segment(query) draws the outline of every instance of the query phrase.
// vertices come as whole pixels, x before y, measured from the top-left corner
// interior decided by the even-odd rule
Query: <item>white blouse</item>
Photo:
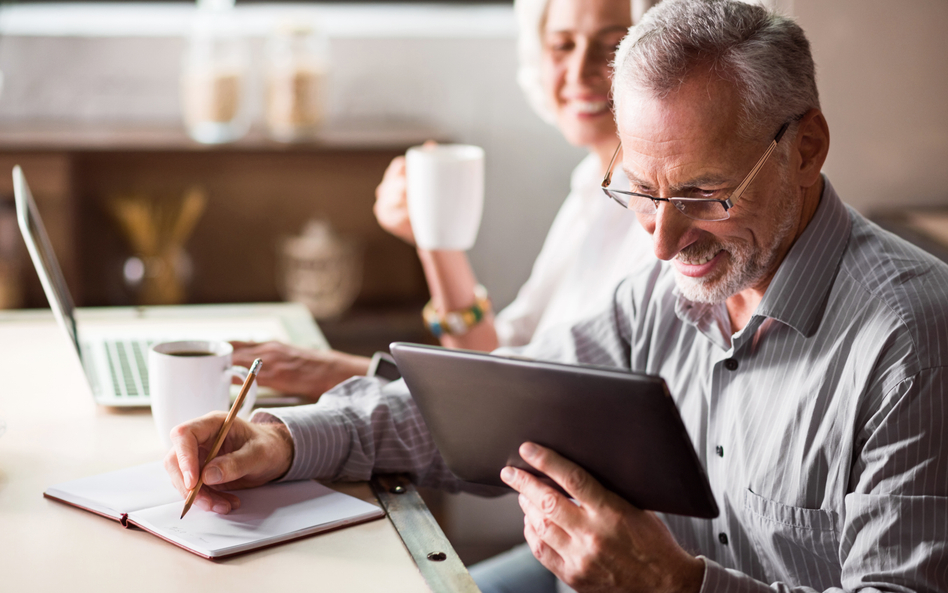
[[[655,261],[651,238],[638,223],[634,214],[608,198],[600,189],[602,174],[599,158],[591,154],[578,164],[571,177],[571,192],[558,212],[527,280],[512,303],[496,315],[495,326],[500,346],[519,346],[527,344],[537,332],[561,323],[571,323],[600,311],[611,298],[618,283],[641,266]],[[621,187],[628,182],[623,175],[616,174],[612,186]]]

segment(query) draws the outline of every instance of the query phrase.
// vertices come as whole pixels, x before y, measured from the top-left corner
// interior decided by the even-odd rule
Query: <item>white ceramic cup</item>
[[[418,146],[409,149],[406,156],[407,197],[409,214],[416,245],[422,249],[435,250],[468,250],[474,245],[482,216],[484,196],[484,150],[477,146],[454,144],[439,144],[430,146]]]
[[[249,373],[247,368],[232,365],[232,347],[228,342],[214,341],[179,341],[156,344],[149,351],[148,365],[150,394],[152,414],[163,445],[167,448],[171,448],[170,431],[177,425],[213,411],[228,411],[231,404],[231,386],[233,377],[244,381]],[[256,400],[257,386],[254,382],[238,415],[246,420]]]

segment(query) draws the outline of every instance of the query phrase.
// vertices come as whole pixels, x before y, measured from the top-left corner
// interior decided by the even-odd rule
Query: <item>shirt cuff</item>
[[[773,589],[765,584],[758,581],[739,571],[726,569],[715,562],[703,556],[697,557],[705,562],[705,572],[700,593],[764,593],[762,592],[773,593]]]
[[[341,411],[322,408],[317,412],[312,405],[256,410],[251,417],[251,422],[258,423],[282,422],[289,430],[294,446],[294,457],[288,472],[278,481],[287,481],[307,479],[333,480],[347,457],[350,443],[350,435]]]

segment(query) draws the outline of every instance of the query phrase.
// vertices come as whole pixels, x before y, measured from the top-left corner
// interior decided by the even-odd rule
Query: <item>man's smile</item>
[[[684,250],[678,253],[672,260],[672,264],[679,273],[685,276],[693,278],[700,278],[709,274],[723,259],[727,252],[723,249],[718,248],[717,250],[690,250],[694,253],[688,253]]]

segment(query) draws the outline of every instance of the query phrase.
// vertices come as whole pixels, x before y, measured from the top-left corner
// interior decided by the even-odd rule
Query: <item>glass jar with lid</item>
[[[248,131],[250,123],[246,103],[246,89],[249,70],[249,52],[247,40],[238,32],[232,10],[232,0],[199,3],[182,69],[181,88],[184,119],[189,135],[196,141],[207,144],[225,143],[239,139]]]
[[[325,113],[325,89],[328,70],[328,42],[312,22],[297,20],[279,25],[268,39],[266,50],[266,81],[265,118],[270,136],[278,141],[291,142],[311,139],[324,119]]]

